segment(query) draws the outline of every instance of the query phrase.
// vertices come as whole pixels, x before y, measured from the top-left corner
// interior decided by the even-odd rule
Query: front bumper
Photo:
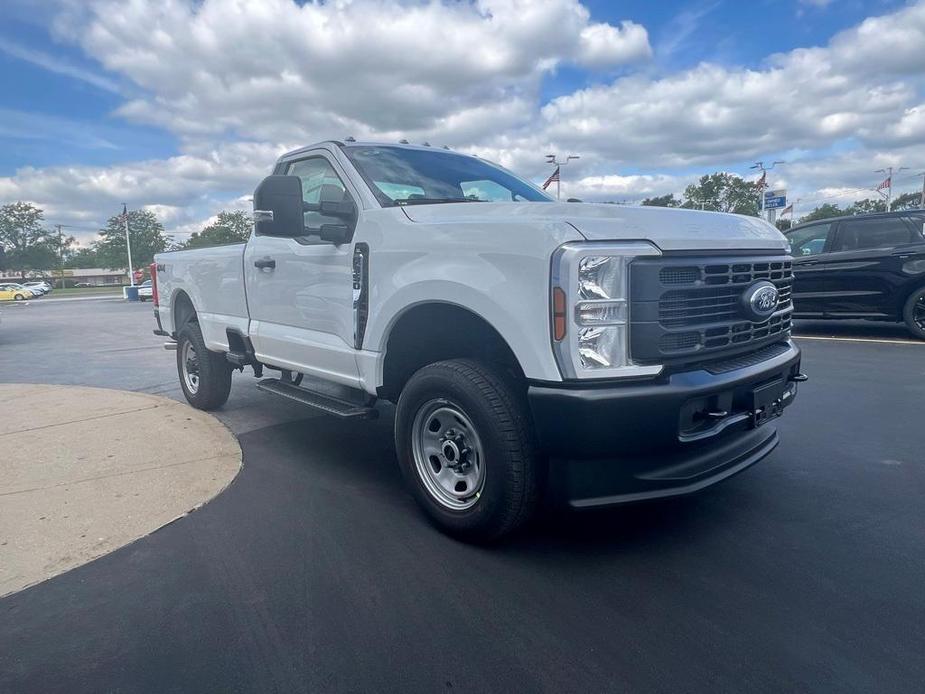
[[[615,385],[555,384],[531,384],[527,392],[541,450],[550,458],[549,486],[552,496],[575,507],[601,506],[690,493],[723,480],[767,456],[779,442],[774,426],[765,422],[767,413],[778,414],[795,399],[800,366],[800,350],[790,341],[763,352],[762,359],[739,359],[701,369],[671,374],[655,381]],[[772,390],[773,402],[758,399]]]

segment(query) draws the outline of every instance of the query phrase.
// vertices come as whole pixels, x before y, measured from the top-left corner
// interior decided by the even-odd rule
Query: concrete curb
[[[203,505],[230,484],[241,467],[241,450],[234,435],[215,418],[177,401],[153,395],[87,387],[0,384],[0,597],[84,564],[143,536]]]

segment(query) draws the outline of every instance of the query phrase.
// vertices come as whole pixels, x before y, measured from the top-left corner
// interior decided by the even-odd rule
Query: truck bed
[[[164,268],[158,272],[158,293],[161,321],[165,330],[172,332],[176,331],[175,308],[183,293],[187,294],[196,308],[204,339],[209,348],[227,350],[226,328],[233,327],[247,335],[248,313],[243,273],[243,260],[245,243],[188,250],[174,251],[157,254],[154,260]]]

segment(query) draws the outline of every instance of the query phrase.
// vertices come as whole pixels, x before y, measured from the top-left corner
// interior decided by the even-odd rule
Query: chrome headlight
[[[632,361],[629,349],[629,266],[635,257],[662,255],[656,247],[646,242],[576,243],[563,244],[554,254],[552,264],[552,339],[558,365],[564,378],[605,378],[655,375],[661,371],[661,365],[636,365]]]

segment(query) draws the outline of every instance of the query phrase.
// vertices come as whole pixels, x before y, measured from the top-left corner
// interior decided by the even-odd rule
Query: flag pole
[[[130,282],[130,286],[135,287],[134,278],[134,269],[132,259],[130,240],[128,216],[126,204],[123,202],[123,214],[124,228],[127,248],[128,266]]]

